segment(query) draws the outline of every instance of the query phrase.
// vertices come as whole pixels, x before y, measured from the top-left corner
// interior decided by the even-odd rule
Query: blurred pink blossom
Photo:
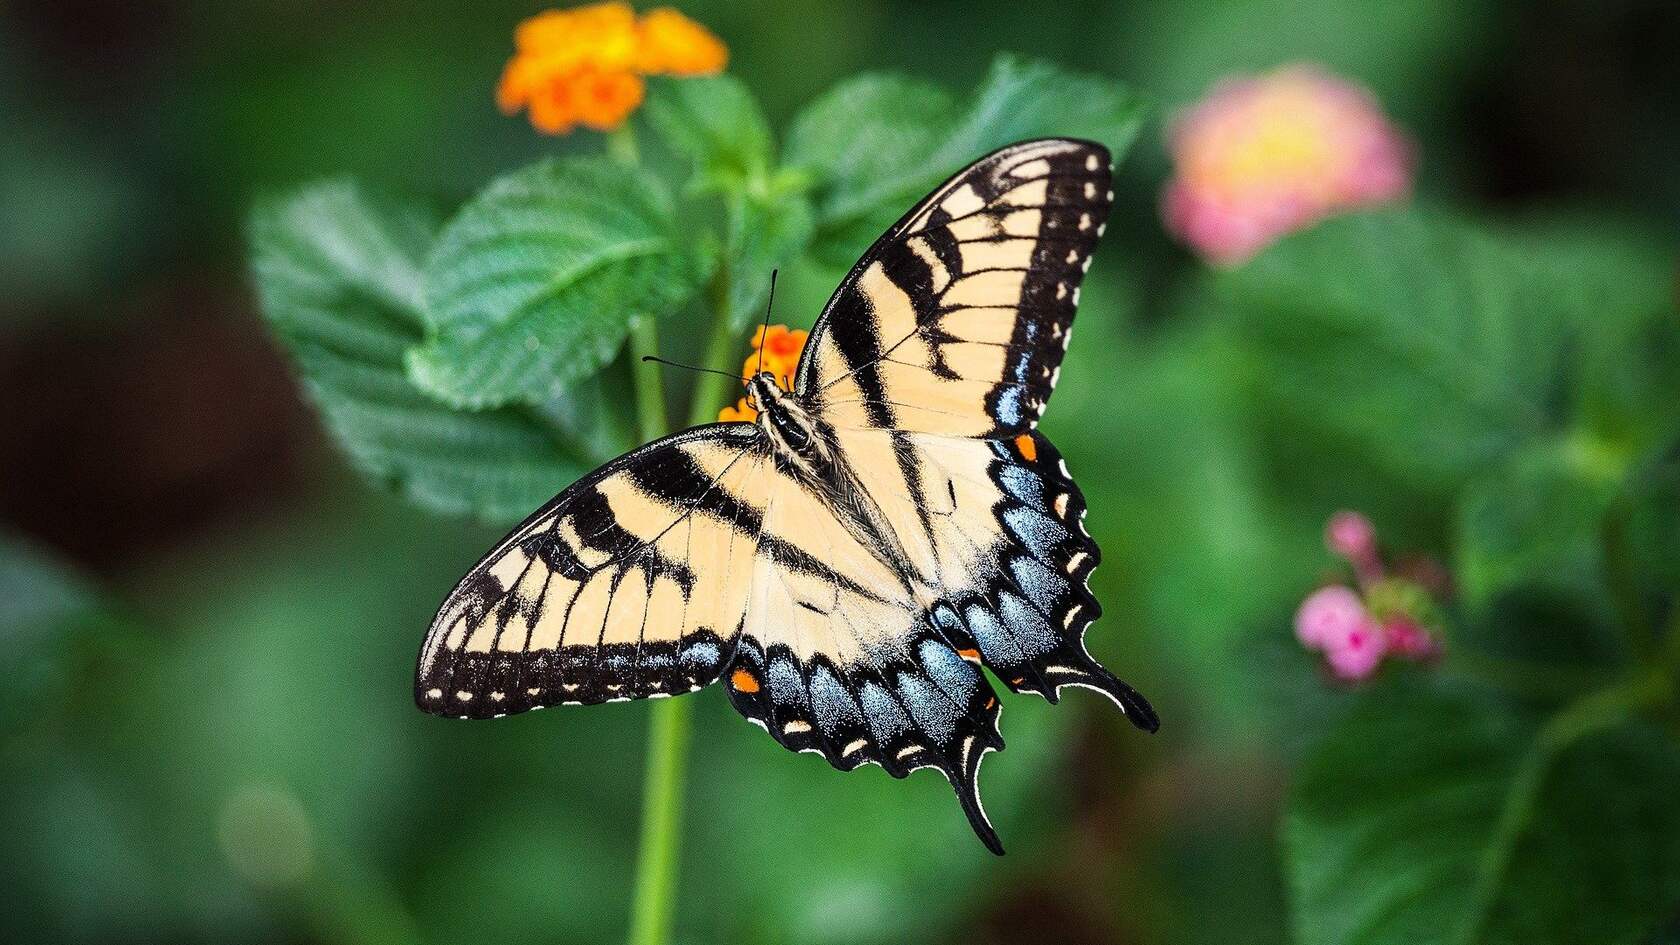
[[[1332,516],[1326,527],[1325,536],[1326,545],[1332,552],[1348,560],[1353,566],[1361,584],[1369,584],[1383,577],[1383,568],[1378,553],[1375,530],[1369,519],[1360,513],[1351,511],[1341,511]]]
[[[1295,618],[1296,636],[1305,647],[1323,649],[1369,622],[1365,606],[1357,593],[1345,586],[1331,585],[1320,589],[1305,599],[1298,609]]]
[[[1277,238],[1343,209],[1400,199],[1410,188],[1412,148],[1364,88],[1310,65],[1292,65],[1261,76],[1223,79],[1204,99],[1176,118],[1169,130],[1169,147],[1176,172],[1163,191],[1162,209],[1167,228],[1212,262],[1228,264],[1240,263]]]
[[[1368,518],[1358,512],[1341,511],[1331,517],[1326,528],[1326,543],[1331,551],[1351,560],[1371,556],[1375,551],[1375,530]]]
[[[1373,674],[1380,664],[1388,649],[1386,637],[1381,627],[1371,621],[1367,620],[1325,649],[1326,660],[1330,668],[1338,677],[1349,680],[1362,680]]]
[[[1388,657],[1423,663],[1441,655],[1441,643],[1432,626],[1439,624],[1438,590],[1403,576],[1388,576],[1379,552],[1375,527],[1365,515],[1345,510],[1334,515],[1325,526],[1325,541],[1327,548],[1351,563],[1359,578],[1357,589],[1339,583],[1321,587],[1303,600],[1294,617],[1295,635],[1306,649],[1321,651],[1329,671],[1342,680],[1357,681],[1371,677]]]
[[[1381,627],[1388,650],[1398,656],[1414,660],[1426,660],[1439,654],[1439,645],[1429,631],[1415,621],[1405,617],[1396,617],[1384,622]]]

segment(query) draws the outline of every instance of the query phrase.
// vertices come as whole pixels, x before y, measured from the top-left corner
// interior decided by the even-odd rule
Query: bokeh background
[[[18,2],[0,11],[0,647],[0,937],[10,941],[597,942],[622,936],[635,844],[646,705],[619,704],[467,725],[422,716],[409,701],[414,652],[436,602],[502,529],[423,512],[359,479],[329,441],[260,316],[248,276],[244,218],[258,196],[340,173],[454,206],[495,175],[568,147],[496,112],[491,91],[528,2]],[[1369,514],[1389,546],[1451,561],[1462,527],[1452,504],[1470,473],[1439,455],[1367,450],[1265,400],[1265,351],[1208,331],[1184,291],[1207,267],[1163,233],[1156,200],[1169,170],[1163,119],[1226,75],[1308,60],[1366,86],[1417,145],[1416,199],[1489,221],[1576,220],[1637,235],[1672,269],[1680,200],[1680,7],[1658,0],[1468,3],[1457,0],[1179,0],[1117,4],[687,2],[682,9],[717,32],[777,126],[838,78],[892,68],[969,89],[1003,50],[1125,80],[1155,107],[1116,184],[1120,202],[1081,309],[1081,330],[1046,425],[1083,481],[1106,558],[1095,583],[1108,615],[1090,631],[1090,650],[1152,698],[1166,723],[1153,739],[1135,732],[1099,698],[1008,699],[1008,751],[986,765],[987,799],[1011,854],[996,861],[972,839],[943,781],[927,773],[896,783],[874,768],[841,777],[816,758],[789,755],[737,717],[716,690],[700,694],[678,936],[685,941],[1284,942],[1292,933],[1278,818],[1300,756],[1352,696],[1292,641],[1292,610],[1334,564],[1319,538],[1327,515],[1347,506]],[[782,315],[808,323],[833,274],[797,272]],[[1372,424],[1430,422],[1430,387]]]

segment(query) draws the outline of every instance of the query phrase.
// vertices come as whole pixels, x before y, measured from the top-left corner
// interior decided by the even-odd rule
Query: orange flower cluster
[[[526,108],[534,128],[549,134],[565,134],[580,124],[602,132],[618,127],[641,103],[645,94],[644,76],[660,74],[687,76],[719,73],[727,62],[727,48],[712,32],[672,8],[653,9],[638,17],[629,4],[615,0],[563,10],[548,10],[522,22],[516,30],[516,52],[503,71],[497,90],[498,106],[510,116]]]
[[[745,358],[742,368],[742,380],[748,380],[760,371],[771,372],[782,390],[791,390],[801,354],[809,333],[802,329],[791,329],[785,325],[771,325],[759,328],[752,341],[753,352]],[[757,412],[744,397],[739,399],[737,405],[723,408],[719,415],[719,421],[730,422],[739,421],[750,422],[756,419]]]

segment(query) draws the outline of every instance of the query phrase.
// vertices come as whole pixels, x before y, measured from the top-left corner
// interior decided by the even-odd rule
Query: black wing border
[[[810,330],[799,361],[793,390],[803,398],[813,393],[811,387],[815,358],[807,357],[830,329],[833,314],[843,296],[856,288],[863,275],[879,258],[886,247],[901,237],[907,225],[969,178],[979,167],[1003,158],[1011,152],[1052,144],[1062,144],[1093,149],[1107,165],[1112,163],[1112,154],[1106,145],[1090,139],[1071,137],[1049,137],[1020,140],[998,148],[979,157],[948,177],[919,201],[872,243],[837,286]]]

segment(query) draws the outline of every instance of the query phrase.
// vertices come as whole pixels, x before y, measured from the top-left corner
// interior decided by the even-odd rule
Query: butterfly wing
[[[820,404],[826,420],[838,427],[893,429],[957,436],[1014,436],[1035,424],[1052,392],[1068,342],[1082,279],[1113,202],[1108,150],[1091,142],[1053,139],[1020,143],[984,157],[941,186],[883,235],[848,274],[810,333],[795,387],[804,399]]]
[[[725,679],[732,705],[790,750],[817,752],[842,771],[875,762],[897,778],[923,767],[936,768],[951,781],[974,828],[992,850],[1002,849],[980,806],[975,780],[985,751],[1003,747],[996,728],[1000,707],[971,650],[963,652],[928,622],[915,587],[881,558],[877,536],[861,535],[835,515],[834,497],[795,477],[781,474],[771,482],[746,620]]]
[[[757,429],[749,424],[715,424],[668,437],[622,456],[564,490],[493,548],[450,593],[434,619],[418,658],[414,698],[421,709],[440,715],[485,718],[566,703],[588,703],[685,693],[715,680],[730,657],[742,624],[764,512],[765,479],[775,474]]]
[[[824,607],[822,582],[788,593],[777,609],[758,601],[748,611],[794,622],[761,624],[743,635],[739,658],[789,681],[784,686],[732,694],[737,707],[792,749],[819,750],[839,768],[873,760],[898,777],[919,766],[933,766],[949,777],[976,831],[993,851],[1002,851],[981,807],[976,780],[980,757],[1001,746],[996,697],[977,667],[983,663],[1013,690],[1035,692],[1054,702],[1065,685],[1085,686],[1107,694],[1137,726],[1154,731],[1159,720],[1145,699],[1089,657],[1083,631],[1101,612],[1085,581],[1101,555],[1082,525],[1086,503],[1057,451],[1035,427],[1053,388],[1068,339],[1081,281],[1112,201],[1108,153],[1091,142],[1053,140],[1022,143],[981,159],[934,192],[875,243],[843,282],[808,338],[795,387],[814,415],[830,428],[847,480],[873,511],[881,534],[861,540],[836,523],[832,496],[821,500],[780,484],[766,519],[766,533],[802,536],[812,554],[884,598]],[[787,639],[823,640],[825,645],[788,649]],[[885,565],[869,548],[891,548]]]

